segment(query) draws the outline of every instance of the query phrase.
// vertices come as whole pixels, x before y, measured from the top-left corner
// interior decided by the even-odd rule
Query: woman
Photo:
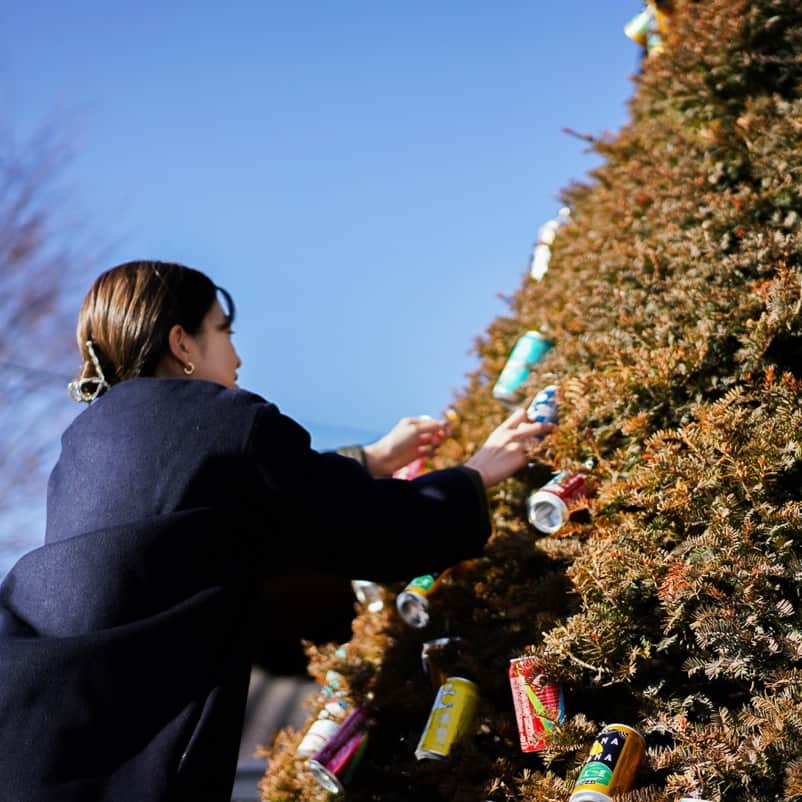
[[[231,796],[255,633],[272,623],[259,617],[261,590],[272,579],[314,572],[395,582],[480,554],[491,530],[484,490],[524,466],[532,441],[552,427],[527,422],[522,410],[510,416],[464,466],[430,472],[410,482],[387,477],[442,437],[441,423],[423,418],[402,420],[387,436],[349,456],[312,450],[308,433],[265,399],[236,387],[239,359],[230,339],[234,309],[229,295],[201,272],[173,263],[129,262],[108,270],[95,281],[81,308],[76,333],[84,365],[70,392],[90,404],[63,433],[61,455],[49,481],[45,545],[21,558],[0,587],[0,785],[8,802],[228,802]]]

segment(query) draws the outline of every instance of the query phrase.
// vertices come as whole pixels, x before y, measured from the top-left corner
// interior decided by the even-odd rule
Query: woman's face
[[[195,370],[191,378],[203,379],[221,384],[227,387],[237,387],[237,370],[241,365],[241,361],[235,349],[231,339],[233,332],[227,317],[217,299],[203,320],[200,332],[194,337],[189,338],[193,341],[194,361]]]

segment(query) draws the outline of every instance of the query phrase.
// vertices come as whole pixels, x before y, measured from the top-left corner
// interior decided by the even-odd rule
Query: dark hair
[[[112,267],[97,278],[85,298],[79,313],[76,335],[83,366],[75,382],[84,401],[102,394],[108,386],[130,378],[153,375],[161,359],[169,350],[169,332],[174,325],[179,324],[193,337],[200,332],[203,320],[217,298],[221,297],[228,324],[233,321],[236,312],[229,292],[214,284],[204,273],[177,263],[154,261],[131,261]],[[96,356],[102,375],[98,376],[92,353]]]

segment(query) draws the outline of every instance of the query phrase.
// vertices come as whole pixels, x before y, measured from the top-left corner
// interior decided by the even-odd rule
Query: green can
[[[508,403],[516,403],[519,389],[528,377],[531,369],[555,344],[537,331],[526,331],[516,342],[501,373],[498,378],[493,389],[493,395],[496,399]]]
[[[427,574],[419,576],[411,580],[396,598],[397,610],[406,623],[416,628],[424,628],[428,623],[430,618],[429,611],[429,597],[436,589],[445,577],[450,573],[451,569],[447,569],[439,574]]]

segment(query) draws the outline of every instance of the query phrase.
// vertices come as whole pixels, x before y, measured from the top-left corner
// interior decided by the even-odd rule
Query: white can
[[[383,590],[380,584],[367,580],[360,580],[356,579],[351,582],[354,593],[358,601],[367,608],[370,612],[377,612],[382,610],[384,605],[383,594]]]
[[[296,751],[297,755],[303,757],[309,757],[317,752],[333,735],[338,729],[340,722],[336,720],[328,718],[317,718],[312,724],[307,732],[299,744]]]
[[[297,747],[296,752],[300,757],[308,757],[318,752],[321,747],[329,740],[353,707],[350,701],[344,698],[337,698],[330,701],[325,704]]]

